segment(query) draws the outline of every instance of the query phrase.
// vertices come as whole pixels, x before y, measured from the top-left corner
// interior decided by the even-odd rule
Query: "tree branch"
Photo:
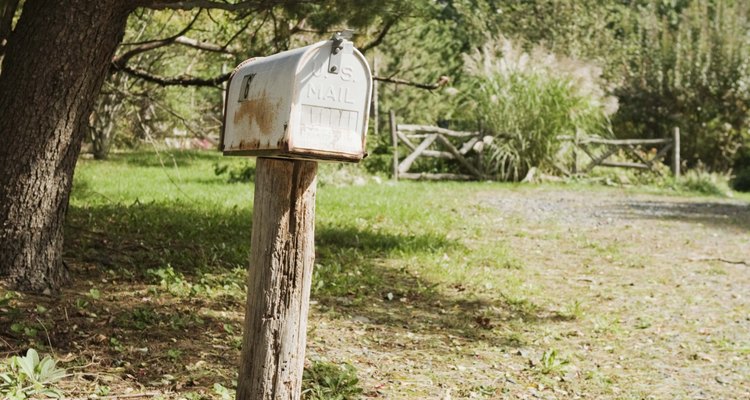
[[[270,0],[260,1],[243,1],[232,3],[210,0],[154,0],[143,2],[140,6],[156,10],[171,9],[188,10],[197,8],[206,9],[217,9],[227,11],[234,11],[258,9],[268,9],[280,4],[305,3],[313,3],[314,1],[308,1],[302,0],[296,1]]]
[[[439,88],[445,85],[450,82],[450,78],[446,76],[441,76],[439,80],[435,83],[431,84],[414,82],[397,78],[373,76],[373,80],[388,83],[400,84],[428,90],[434,90]]]
[[[175,35],[162,39],[145,41],[134,43],[126,43],[122,45],[130,45],[137,46],[130,50],[113,58],[112,62],[116,67],[116,69],[120,69],[124,68],[129,60],[133,57],[144,52],[169,45],[175,42],[179,38],[189,31],[195,23],[200,15],[201,10],[199,10],[188,25]]]
[[[126,42],[120,44],[126,46],[138,46],[152,43],[157,42],[172,41],[181,36],[185,35],[192,27],[196,22],[201,14],[202,10],[199,9],[198,11],[191,21],[180,31],[174,35],[168,37],[163,39],[155,39],[138,42]]]
[[[359,50],[363,55],[369,50],[379,45],[383,41],[390,30],[397,22],[396,18],[389,20],[384,23],[383,27],[375,39],[368,43],[362,46]]]
[[[220,84],[228,80],[232,73],[227,73],[211,78],[201,78],[184,75],[173,77],[164,77],[152,74],[144,70],[127,66],[119,66],[113,63],[112,65],[115,70],[124,72],[130,75],[161,86],[182,86],[187,87],[191,86],[204,87],[209,87],[221,89]]]
[[[226,49],[226,46],[222,46],[215,44],[201,41],[183,36],[179,36],[174,40],[174,44],[175,43],[201,50],[229,54],[234,54],[234,53]]]

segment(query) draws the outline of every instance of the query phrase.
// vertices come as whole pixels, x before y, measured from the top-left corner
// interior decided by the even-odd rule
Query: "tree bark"
[[[0,137],[3,143],[0,147],[0,277],[6,278],[16,289],[46,293],[54,292],[65,280],[67,274],[62,262],[63,226],[76,161],[80,151],[81,142],[86,133],[87,119],[105,77],[113,55],[122,38],[128,14],[134,3],[127,0],[74,0],[64,1],[26,0],[21,16],[7,43],[0,78]]]
[[[0,60],[2,59],[7,39],[12,29],[12,23],[19,1],[20,0],[0,0]]]
[[[237,400],[296,400],[300,398],[306,339],[306,331],[314,256],[314,229],[317,162],[259,158],[257,162],[250,265],[248,273],[248,291],[241,362],[238,379]]]

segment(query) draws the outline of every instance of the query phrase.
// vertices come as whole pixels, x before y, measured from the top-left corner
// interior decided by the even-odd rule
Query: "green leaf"
[[[35,381],[35,367],[39,361],[38,353],[33,349],[29,349],[25,357],[21,357],[16,360],[18,365],[22,370],[26,377],[33,382]]]

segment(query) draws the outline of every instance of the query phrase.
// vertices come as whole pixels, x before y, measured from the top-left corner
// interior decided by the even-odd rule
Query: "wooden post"
[[[680,128],[675,126],[673,134],[673,154],[672,167],[675,178],[680,178],[681,173],[680,168],[681,161],[680,158]]]
[[[314,228],[317,162],[305,161],[257,158],[256,170],[250,264],[248,272],[248,289],[240,369],[238,379],[237,400],[296,400],[300,399],[312,272],[314,260]]]
[[[391,133],[391,137],[393,148],[393,153],[392,178],[397,181],[399,172],[398,148],[397,125],[395,112],[392,110],[390,110],[389,115],[390,129]]]
[[[571,170],[573,175],[577,175],[578,173],[578,149],[580,137],[580,132],[576,129],[575,136],[572,151],[572,166]]]

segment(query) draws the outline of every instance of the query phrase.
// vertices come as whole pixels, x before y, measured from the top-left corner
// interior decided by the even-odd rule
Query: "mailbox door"
[[[335,67],[336,74],[331,72],[332,41],[327,41],[309,51],[301,61],[297,69],[293,113],[292,117],[297,128],[290,136],[290,147],[293,152],[300,153],[327,154],[348,159],[360,160],[365,154],[365,140],[372,82],[369,68],[363,56],[348,42],[341,51],[340,64]]]
[[[234,73],[228,87],[225,108],[225,121],[222,141],[224,152],[231,153],[257,155],[270,151],[286,150],[287,132],[291,112],[294,75],[299,59],[306,49],[302,48],[267,57],[261,57],[249,60],[239,66]]]

